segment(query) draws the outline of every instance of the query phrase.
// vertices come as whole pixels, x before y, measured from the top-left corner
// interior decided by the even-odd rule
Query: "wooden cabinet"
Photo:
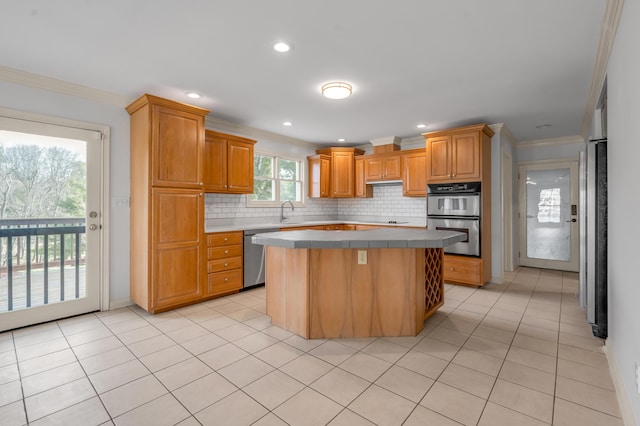
[[[368,181],[393,180],[398,180],[402,178],[402,156],[398,151],[393,153],[369,156],[365,161],[365,180]]]
[[[204,152],[204,117],[209,111],[149,95],[144,95],[129,106],[127,110],[131,116],[131,130],[130,245],[130,298],[148,312],[158,312],[198,301],[202,297],[204,268],[201,261],[203,253],[204,201],[202,186],[202,164]]]
[[[150,305],[150,311],[162,310],[199,299],[202,295],[202,276],[200,262],[202,255],[202,225],[204,221],[204,199],[202,191],[168,188],[153,188],[152,193],[152,223],[151,274],[150,279],[152,294]],[[132,259],[139,254],[131,252]]]
[[[402,157],[403,173],[402,177],[403,185],[403,196],[426,197],[426,153],[425,149],[416,149],[414,150],[408,150],[403,152]]]
[[[324,149],[316,150],[316,155],[308,157],[309,167],[309,197],[351,198],[355,197],[355,164],[354,160],[356,155],[362,155],[363,151],[353,148],[328,148]]]
[[[477,286],[479,282],[483,282],[483,272],[484,266],[482,262],[474,258],[466,258],[462,256],[446,255],[444,258],[444,273],[445,281],[462,284]]]
[[[359,156],[354,159],[355,169],[355,198],[369,198],[373,197],[373,187],[366,184],[365,175],[365,160]]]
[[[322,198],[331,197],[330,188],[331,174],[331,157],[328,155],[316,155],[308,157],[309,171],[309,183],[308,196],[311,198]]]
[[[207,234],[207,285],[205,291],[205,296],[218,296],[238,292],[243,286],[243,232],[239,231],[235,232],[213,233]]]
[[[470,126],[462,128],[424,134],[426,141],[426,150],[427,162],[426,167],[427,181],[431,183],[465,182],[482,180],[484,172],[490,161],[490,141],[493,132],[487,125]],[[489,148],[489,152],[485,153],[487,144]]]
[[[250,194],[254,192],[254,145],[256,141],[213,131],[206,129],[205,134],[204,163],[204,187],[206,192]]]
[[[426,141],[426,167],[427,183],[481,182],[482,186],[481,209],[480,249],[481,257],[469,257],[444,254],[444,278],[446,282],[472,286],[481,286],[490,280],[491,275],[491,138],[494,133],[486,124],[476,125],[424,134]]]

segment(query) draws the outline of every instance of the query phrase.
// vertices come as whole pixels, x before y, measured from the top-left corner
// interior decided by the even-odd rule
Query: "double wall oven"
[[[446,230],[460,232],[466,234],[466,239],[445,248],[444,253],[480,257],[481,195],[481,182],[470,182],[467,183],[429,184],[427,198],[427,228],[431,230]]]

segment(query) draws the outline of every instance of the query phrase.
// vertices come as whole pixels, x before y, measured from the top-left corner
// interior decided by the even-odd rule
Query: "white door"
[[[98,310],[101,306],[102,212],[102,170],[103,140],[101,132],[14,118],[0,117],[0,331],[39,323]]]
[[[579,268],[579,260],[578,187],[578,161],[568,161],[566,162],[546,162],[521,165],[519,169],[519,192],[520,196],[519,207],[520,229],[520,265],[527,266],[577,272]]]

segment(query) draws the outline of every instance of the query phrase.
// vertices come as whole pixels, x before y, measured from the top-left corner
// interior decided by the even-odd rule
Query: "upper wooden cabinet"
[[[331,174],[331,157],[328,155],[317,155],[308,157],[309,181],[308,196],[311,198],[322,198],[331,197],[330,188]]]
[[[324,149],[316,150],[316,155],[308,157],[309,167],[309,197],[355,198],[355,164],[354,159],[356,155],[362,155],[364,151],[353,148],[328,148]]]
[[[375,154],[367,157],[365,161],[365,180],[368,181],[393,180],[398,180],[402,178],[402,157],[399,151],[386,154]]]
[[[373,187],[366,184],[365,175],[365,161],[362,157],[364,156],[356,156],[354,161],[355,167],[355,198],[369,198],[373,197]]]
[[[141,97],[130,105],[127,110],[131,115],[132,156],[137,159],[136,168],[146,169],[151,179],[150,185],[161,187],[186,188],[202,188],[202,179],[204,144],[204,116],[209,112],[203,109],[146,94]]]
[[[481,181],[490,158],[490,142],[494,132],[485,124],[428,133],[424,134],[426,141],[426,164],[427,182],[432,183],[442,183],[464,181]]]
[[[426,153],[425,149],[406,150],[402,154],[403,176],[402,174],[403,188],[403,195],[408,196],[425,197],[427,192],[426,189]]]
[[[254,145],[256,141],[249,139],[208,130],[205,130],[204,164],[204,187],[206,192],[223,193],[241,193],[250,194],[254,192]]]

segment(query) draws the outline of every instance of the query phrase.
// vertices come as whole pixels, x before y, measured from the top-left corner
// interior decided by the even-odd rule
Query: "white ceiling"
[[[386,136],[411,137],[427,131],[480,122],[504,123],[519,140],[535,140],[578,135],[583,124],[607,0],[326,0],[322,1],[296,0],[20,0],[0,4],[0,65],[118,94],[132,100],[146,92],[211,109],[213,117],[315,143],[337,144],[341,136],[349,146]],[[355,93],[346,100],[327,100],[320,95],[320,85],[333,79],[353,83]],[[292,42],[295,50],[285,55],[274,52],[272,42],[282,39]],[[192,101],[184,95],[187,90],[199,91],[204,98]],[[425,130],[416,129],[418,123],[429,124]],[[294,122],[292,127],[283,127],[284,120]],[[553,126],[538,129],[543,122]]]

